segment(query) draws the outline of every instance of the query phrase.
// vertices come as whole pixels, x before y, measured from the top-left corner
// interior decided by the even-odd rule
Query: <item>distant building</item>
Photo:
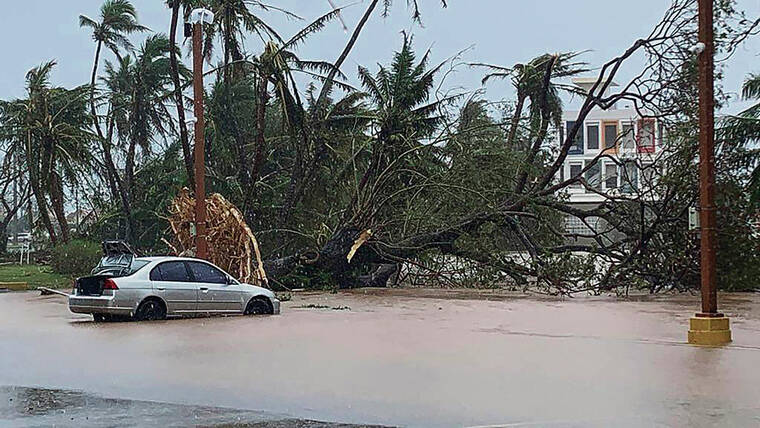
[[[604,201],[609,196],[624,198],[650,197],[656,197],[653,192],[648,192],[655,184],[659,174],[653,163],[663,150],[663,129],[656,119],[640,114],[630,106],[619,107],[615,105],[605,110],[595,107],[586,117],[582,127],[576,135],[574,142],[558,175],[560,181],[576,176],[589,167],[583,175],[588,184],[588,188],[577,182],[566,189],[570,204],[582,209],[590,209]],[[597,219],[587,219],[586,223],[573,216],[567,216],[565,222],[566,233],[589,234],[593,229],[599,231],[606,227]],[[556,136],[558,142],[562,142],[575,124],[579,111],[568,110],[563,112],[563,122]],[[575,78],[572,82],[587,93],[596,82],[596,78]],[[609,87],[618,86],[613,81]],[[606,157],[599,158],[600,154]]]

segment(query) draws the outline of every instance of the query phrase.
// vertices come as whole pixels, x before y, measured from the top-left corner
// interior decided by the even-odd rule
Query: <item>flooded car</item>
[[[103,242],[104,256],[89,276],[76,279],[72,293],[68,298],[69,309],[75,313],[92,314],[96,321],[130,318],[136,320],[157,320],[169,317],[204,314],[241,314],[245,315],[276,314],[280,313],[280,303],[272,291],[265,288],[239,282],[230,275],[208,261],[193,258],[165,256],[155,257],[138,257],[130,247],[121,241]]]

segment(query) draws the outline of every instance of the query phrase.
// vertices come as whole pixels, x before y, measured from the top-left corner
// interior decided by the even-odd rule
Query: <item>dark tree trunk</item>
[[[8,235],[7,232],[7,223],[3,222],[0,222],[0,254],[6,254],[7,252]]]
[[[507,145],[510,149],[514,147],[514,142],[521,117],[524,104],[526,98],[524,94],[519,93],[517,97],[517,103],[516,101],[515,111],[511,120],[509,132],[507,139]]]
[[[264,159],[265,147],[266,110],[269,96],[268,93],[268,81],[266,76],[262,76],[259,86],[258,101],[256,123],[257,134],[256,141],[256,146],[253,165],[251,171],[251,181],[250,185],[254,186],[259,176]]]
[[[178,48],[176,42],[176,35],[180,5],[180,0],[174,0],[172,7],[172,13],[170,27],[170,46],[171,44],[170,59],[171,72],[174,88],[174,96],[177,109],[180,139],[185,167],[190,189],[195,189],[194,178],[193,161],[191,147],[189,141],[189,136],[186,125],[184,103],[179,73],[179,67],[177,55]]]
[[[37,174],[32,174],[30,169],[30,182],[32,190],[38,209],[40,218],[49,235],[52,244],[57,244],[57,235],[54,228],[47,208],[47,204],[39,182],[37,178],[32,176]],[[32,227],[30,224],[30,230]]]
[[[67,220],[65,214],[64,205],[65,203],[63,193],[63,186],[59,175],[54,171],[49,178],[49,189],[52,209],[58,223],[61,233],[61,240],[64,244],[69,241],[69,229]]]

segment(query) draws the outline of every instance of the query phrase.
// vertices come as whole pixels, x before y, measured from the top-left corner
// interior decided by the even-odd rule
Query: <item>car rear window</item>
[[[125,275],[131,275],[137,272],[149,263],[149,261],[143,260],[133,260],[127,271]]]

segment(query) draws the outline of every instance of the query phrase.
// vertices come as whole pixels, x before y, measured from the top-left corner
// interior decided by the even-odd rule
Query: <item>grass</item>
[[[30,290],[42,286],[52,288],[67,288],[71,286],[73,280],[71,277],[53,272],[49,266],[38,265],[34,264],[30,265],[20,265],[15,264],[0,266],[0,282],[27,282]]]

